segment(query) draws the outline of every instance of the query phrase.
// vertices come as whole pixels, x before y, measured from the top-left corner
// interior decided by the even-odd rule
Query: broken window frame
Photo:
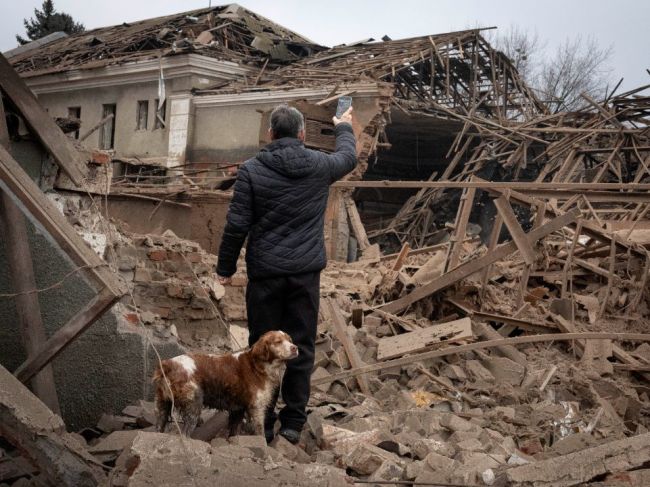
[[[136,125],[136,131],[146,131],[148,127],[149,100],[137,100]]]
[[[67,108],[68,114],[68,118],[75,118],[79,120],[81,119],[81,106],[72,106]],[[74,133],[74,139],[78,140],[80,136],[80,131],[78,128]]]
[[[166,112],[167,100],[164,100],[162,106],[158,109],[160,100],[156,97],[155,102],[156,111],[153,130],[164,129],[166,126]]]
[[[99,148],[105,150],[110,150],[114,149],[115,143],[115,129],[116,107],[116,103],[111,104],[102,104],[102,120],[113,113],[113,118],[107,121],[100,130],[99,139]]]

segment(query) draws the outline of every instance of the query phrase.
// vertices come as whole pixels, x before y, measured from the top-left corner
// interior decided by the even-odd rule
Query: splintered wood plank
[[[67,347],[117,301],[119,297],[112,293],[108,288],[104,288],[84,307],[59,329],[28,358],[13,374],[23,383],[28,381]]]
[[[335,333],[339,341],[341,342],[352,367],[357,368],[365,365],[360,356],[352,338],[348,332],[346,323],[336,303],[330,297],[323,301],[327,305],[330,319]],[[371,394],[367,379],[365,375],[360,375],[356,378],[362,392],[370,397]]]
[[[365,228],[360,218],[355,202],[349,195],[344,198],[345,205],[352,229],[357,240],[359,247],[362,252],[367,249],[370,245]]]
[[[35,97],[4,56],[0,53],[0,86],[2,90],[18,109],[34,133],[73,182],[80,187],[83,183],[86,165],[80,154],[74,147],[72,143],[56,124],[50,115],[44,110]]]
[[[454,269],[457,266],[460,259],[460,253],[463,242],[465,238],[467,226],[472,208],[476,192],[476,188],[467,188],[461,197],[461,204],[457,215],[454,236],[452,239],[452,246],[448,263],[448,270]]]
[[[498,211],[510,233],[518,249],[528,266],[532,266],[535,261],[535,253],[530,242],[527,237],[524,231],[520,225],[514,212],[506,196],[502,195],[493,201]]]
[[[418,330],[395,336],[382,338],[378,342],[377,360],[384,360],[404,355],[410,353],[415,353],[429,348],[433,345],[439,343],[441,344],[452,343],[462,340],[467,340],[475,338],[472,331],[470,318],[465,318],[446,323],[439,324]]]
[[[471,260],[448,272],[431,282],[415,289],[409,294],[379,307],[383,312],[396,313],[406,308],[415,302],[433,294],[483,269],[487,266],[513,253],[517,248],[515,242],[508,242],[479,258]],[[580,213],[579,209],[574,209],[569,212],[554,219],[527,234],[530,242],[535,242],[549,234],[560,229],[576,220]]]

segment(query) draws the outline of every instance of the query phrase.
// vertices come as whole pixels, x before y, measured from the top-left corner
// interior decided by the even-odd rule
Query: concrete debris
[[[42,300],[43,315],[58,323],[60,313],[81,294],[66,284],[78,271],[98,284],[82,296],[95,307],[53,333],[42,350],[27,359],[29,380],[56,358],[68,363],[54,375],[60,386],[64,372],[85,367],[66,347],[109,308],[116,330],[100,326],[91,353],[99,358],[93,374],[106,374],[112,387],[75,392],[83,403],[89,395],[108,397],[77,433],[66,433],[64,423],[0,365],[0,435],[0,485],[100,485],[107,479],[115,486],[349,486],[355,481],[527,486],[650,485],[650,435],[650,312],[649,99],[643,87],[597,101],[583,93],[584,106],[569,113],[550,109],[524,82],[511,61],[491,46],[478,29],[398,40],[364,41],[327,49],[234,3],[49,39],[0,58],[0,159],[3,187],[33,215],[41,255],[32,251],[39,282],[49,282],[50,236],[78,266],[49,289],[61,294]],[[182,418],[175,417],[171,434],[154,433],[155,414],[148,380],[135,386],[107,365],[109,353],[144,377],[159,360],[190,350],[219,354],[247,346],[246,260],[243,254],[230,286],[219,284],[213,269],[238,166],[265,143],[271,103],[284,100],[304,113],[307,148],[334,151],[331,118],[338,96],[354,94],[358,165],[350,177],[333,185],[324,224],[328,263],[321,276],[321,303],[307,422],[296,446],[279,435],[269,444],[260,436],[225,437],[226,415],[206,410],[192,440],[174,434]],[[58,122],[70,136],[64,136],[11,67],[36,85],[56,73],[38,99],[53,113],[61,111],[56,77],[95,75],[93,69],[137,69],[150,70],[152,101],[168,78],[169,110],[157,99],[155,130],[147,130],[150,100],[138,101],[138,137],[159,137],[152,147],[116,146],[114,132],[135,128],[117,125],[115,105],[104,105],[102,120],[77,119],[97,110],[68,106],[69,117]],[[6,365],[23,381],[21,337],[16,338]],[[137,360],[121,353],[126,333],[137,335]],[[12,276],[0,276],[2,289],[10,288]],[[228,105],[228,117],[213,108]]]

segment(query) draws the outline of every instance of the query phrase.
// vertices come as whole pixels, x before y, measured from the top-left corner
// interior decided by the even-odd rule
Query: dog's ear
[[[270,362],[274,359],[274,355],[270,347],[270,341],[265,337],[261,337],[254,345],[252,351],[253,356],[259,361],[264,362]]]

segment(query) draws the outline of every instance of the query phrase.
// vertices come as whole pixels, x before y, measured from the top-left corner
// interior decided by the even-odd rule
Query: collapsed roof
[[[90,69],[136,61],[188,53],[195,53],[214,58],[254,65],[264,63],[269,57],[272,62],[288,62],[324,49],[308,39],[236,4],[201,9],[129,23],[95,29],[55,40],[37,49],[19,53],[11,58],[14,69],[24,77],[29,77],[66,71],[74,69]]]
[[[546,112],[545,107],[521,78],[516,69],[506,55],[494,49],[482,35],[480,29],[467,30],[398,40],[371,41],[339,46],[312,55],[275,70],[265,70],[253,87],[241,81],[226,83],[197,93],[210,94],[218,90],[251,90],[327,86],[342,86],[362,81],[378,81],[394,83],[396,99],[410,101],[409,106],[429,106],[433,103],[468,114],[477,112],[500,119],[527,118]]]

